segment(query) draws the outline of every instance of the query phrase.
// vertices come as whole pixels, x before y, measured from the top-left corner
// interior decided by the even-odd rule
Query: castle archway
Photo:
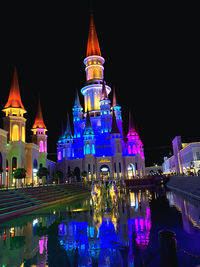
[[[101,165],[100,170],[100,178],[104,180],[108,180],[110,177],[110,170],[109,166],[104,164],[105,165]]]
[[[75,167],[74,172],[74,176],[75,176],[77,181],[80,181],[80,168],[79,167]]]
[[[136,172],[134,164],[130,163],[129,163],[127,167],[128,179],[131,179],[135,177],[136,173]]]

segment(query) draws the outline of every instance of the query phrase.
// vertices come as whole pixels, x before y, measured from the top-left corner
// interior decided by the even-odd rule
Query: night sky
[[[181,135],[184,142],[200,141],[199,126],[199,34],[198,23],[194,13],[195,7],[181,5],[147,4],[143,3],[139,6],[130,1],[111,1],[94,1],[93,8],[96,28],[102,55],[105,59],[104,70],[105,81],[111,88],[115,85],[118,103],[121,105],[125,134],[128,129],[128,110],[132,111],[135,124],[144,145],[147,166],[156,163],[162,163],[163,157],[169,155],[172,139],[177,135]],[[86,56],[86,51],[89,23],[90,1],[66,1],[67,5],[56,3],[45,5],[37,5],[33,2],[26,6],[14,6],[1,9],[1,52],[2,56],[0,62],[0,106],[2,110],[8,97],[14,66],[17,67],[22,102],[27,112],[27,141],[31,141],[31,135],[30,130],[34,122],[39,94],[40,96],[44,120],[48,130],[48,146],[49,158],[53,158],[56,151],[56,144],[61,133],[61,124],[66,125],[67,112],[69,112],[72,122],[72,110],[76,88],[80,91],[85,82],[85,73],[83,61]],[[2,128],[3,111],[0,120],[0,127]],[[80,99],[83,106],[83,97],[80,92]],[[109,98],[112,99],[112,91]]]

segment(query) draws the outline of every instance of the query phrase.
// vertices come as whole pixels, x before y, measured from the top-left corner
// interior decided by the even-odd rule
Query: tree
[[[37,173],[37,175],[41,180],[44,176],[46,179],[47,180],[48,171],[46,167],[40,167]]]
[[[74,172],[72,171],[68,171],[67,175],[68,181],[69,183],[70,179],[72,179],[74,176]]]
[[[26,170],[23,168],[18,168],[14,171],[13,175],[15,179],[25,179],[26,177]]]
[[[55,173],[54,177],[58,184],[60,184],[60,182],[63,177],[63,172],[60,170],[56,170]]]

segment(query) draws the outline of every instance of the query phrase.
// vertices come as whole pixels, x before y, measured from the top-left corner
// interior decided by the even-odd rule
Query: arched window
[[[90,145],[88,143],[86,146],[86,154],[90,154]]]
[[[12,141],[19,141],[19,126],[15,124],[14,124],[12,128]]]
[[[131,154],[131,145],[129,145],[128,148],[128,154]]]
[[[60,150],[58,153],[58,161],[61,161],[62,159],[62,155]]]

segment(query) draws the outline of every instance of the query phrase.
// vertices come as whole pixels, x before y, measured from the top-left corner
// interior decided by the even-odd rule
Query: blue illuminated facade
[[[113,97],[112,106],[109,97],[111,89],[106,83],[104,79],[104,69],[103,65],[105,61],[101,55],[95,28],[92,16],[90,23],[87,52],[87,56],[84,61],[86,74],[86,85],[80,90],[84,98],[84,108],[81,106],[78,91],[76,91],[74,105],[72,110],[73,122],[73,135],[72,132],[69,117],[67,119],[67,126],[65,131],[59,139],[57,145],[57,150],[58,168],[62,170],[66,176],[69,171],[75,171],[75,175],[78,179],[83,171],[87,171],[87,180],[96,179],[94,180],[113,178],[132,178],[137,176],[142,177],[145,169],[144,160],[143,145],[133,125],[131,114],[129,120],[129,131],[126,137],[123,131],[121,107],[117,104],[115,90],[113,92]],[[91,38],[97,38],[91,41]]]

